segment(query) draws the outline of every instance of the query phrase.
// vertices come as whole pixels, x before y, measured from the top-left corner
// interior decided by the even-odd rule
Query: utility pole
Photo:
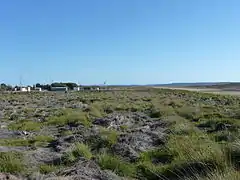
[[[20,84],[19,84],[21,89],[22,85],[22,75],[20,75],[20,79],[18,80],[20,80]]]

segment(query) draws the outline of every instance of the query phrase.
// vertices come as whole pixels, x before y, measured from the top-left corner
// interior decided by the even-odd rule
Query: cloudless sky
[[[19,79],[21,74],[24,84],[43,83],[49,83],[53,81],[71,81],[83,84],[102,84],[105,80],[109,84],[148,84],[155,83],[188,82],[240,81],[240,0],[234,0],[37,0],[5,0],[0,3],[0,82],[12,84],[19,84]]]

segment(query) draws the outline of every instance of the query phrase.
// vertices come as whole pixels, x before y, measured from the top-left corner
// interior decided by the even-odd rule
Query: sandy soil
[[[218,89],[206,89],[202,88],[204,89],[198,88],[185,88],[181,87],[183,88],[179,87],[155,87],[153,88],[169,89],[183,90],[194,91],[206,93],[213,93],[217,94],[230,95],[235,95],[240,96],[240,91],[230,91]]]

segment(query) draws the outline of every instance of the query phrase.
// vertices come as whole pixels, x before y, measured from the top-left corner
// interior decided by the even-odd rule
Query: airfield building
[[[66,87],[50,87],[50,90],[53,91],[68,91],[68,88]]]

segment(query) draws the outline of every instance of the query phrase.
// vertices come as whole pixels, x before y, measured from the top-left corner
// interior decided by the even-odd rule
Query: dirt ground
[[[224,95],[231,95],[240,96],[240,91],[236,90],[237,91],[232,91],[217,89],[213,89],[207,88],[209,89],[204,88],[206,89],[202,88],[204,89],[198,88],[192,88],[176,87],[155,87],[153,88],[168,89],[184,90],[191,91],[193,91],[207,93],[221,94]]]

